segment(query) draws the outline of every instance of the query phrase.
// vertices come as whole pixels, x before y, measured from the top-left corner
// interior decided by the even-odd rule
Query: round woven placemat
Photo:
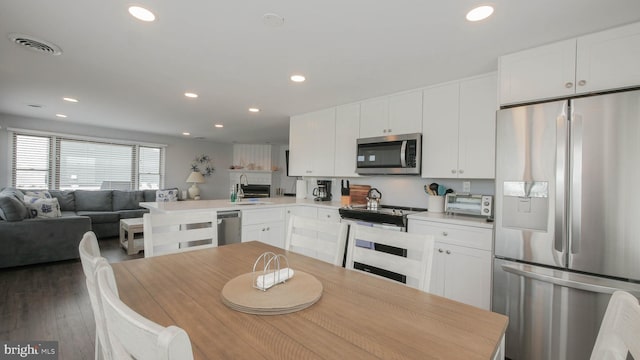
[[[245,313],[263,315],[277,315],[290,313],[304,309],[312,305],[320,299],[323,290],[322,283],[313,276],[302,271],[296,270],[294,276],[285,282],[272,287],[265,291],[254,288],[252,285],[254,278],[254,273],[249,273],[241,275],[227,282],[223,288],[221,295],[222,302],[232,309]]]

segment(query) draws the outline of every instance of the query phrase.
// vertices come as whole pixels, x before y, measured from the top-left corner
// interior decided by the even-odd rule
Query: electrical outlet
[[[471,186],[471,182],[469,181],[463,181],[463,187],[462,192],[465,193],[470,193]]]

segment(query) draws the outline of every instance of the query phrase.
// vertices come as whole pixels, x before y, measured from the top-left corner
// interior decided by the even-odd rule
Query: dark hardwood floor
[[[58,341],[59,360],[73,359],[84,360],[94,358],[94,347],[95,327],[92,310],[80,261],[74,260],[0,270],[0,340],[21,341]],[[112,262],[118,262],[143,257],[143,252],[129,257],[124,250],[120,248],[118,237],[99,240],[102,255]]]

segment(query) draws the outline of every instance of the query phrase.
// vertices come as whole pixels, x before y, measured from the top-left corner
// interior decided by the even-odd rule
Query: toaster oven
[[[458,194],[452,193],[446,195],[445,202],[445,212],[449,214],[459,214],[484,217],[489,218],[493,218],[493,197],[492,195]]]

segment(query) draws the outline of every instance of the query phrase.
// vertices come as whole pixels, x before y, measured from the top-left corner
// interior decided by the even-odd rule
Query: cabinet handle
[[[306,174],[307,173],[309,174],[313,172],[310,170],[306,170]]]
[[[454,169],[452,169],[451,172],[452,174],[456,174],[457,171]]]
[[[443,251],[443,249],[439,248],[438,251],[440,253],[444,252]]]
[[[448,232],[442,232],[443,237],[444,236],[448,236]]]
[[[568,88],[568,89],[573,87],[573,83],[571,82],[567,82],[566,84],[565,82],[565,87]]]
[[[392,129],[388,129],[388,133],[391,133],[392,131]]]
[[[587,80],[580,80],[578,83],[579,86],[585,86],[587,82],[585,81]]]
[[[266,231],[269,231],[271,229],[268,227],[267,226]]]
[[[262,228],[261,231],[264,232],[265,230],[265,228]]]
[[[465,173],[464,172],[463,168],[462,170],[461,168],[458,172],[461,174]]]
[[[329,215],[326,215],[327,218],[331,218],[331,215],[327,214]]]
[[[385,129],[383,129],[383,133],[387,133],[387,130]]]
[[[451,254],[451,251],[450,250],[446,250],[446,254]]]

